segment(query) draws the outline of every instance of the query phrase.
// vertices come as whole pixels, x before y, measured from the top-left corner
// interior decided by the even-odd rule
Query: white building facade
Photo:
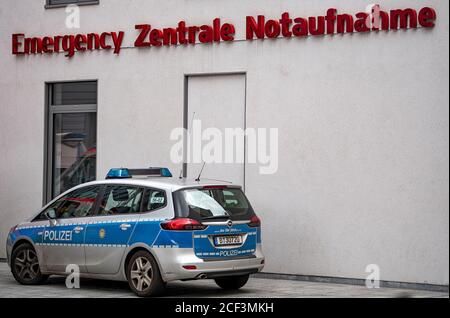
[[[78,1],[54,0],[6,0],[0,9],[0,207],[0,246],[4,248],[9,228],[33,214],[48,200],[70,186],[92,179],[103,179],[111,167],[168,166],[177,177],[184,163],[171,160],[173,128],[182,127],[192,128],[193,119],[201,119],[203,127],[277,129],[277,166],[269,173],[261,173],[261,164],[245,162],[205,166],[204,177],[241,182],[263,224],[263,245],[267,260],[265,272],[298,275],[366,279],[366,266],[374,263],[380,268],[380,280],[449,286],[449,2],[442,0],[380,0],[379,30],[367,29],[365,11],[371,3],[360,0],[339,1],[325,0],[231,0],[227,1],[195,0],[115,0],[81,1],[82,6],[66,11],[65,4]],[[186,163],[184,172],[191,177],[198,173],[202,163]],[[248,155],[249,143],[247,139],[242,146]],[[0,247],[0,259],[5,257],[5,249]]]

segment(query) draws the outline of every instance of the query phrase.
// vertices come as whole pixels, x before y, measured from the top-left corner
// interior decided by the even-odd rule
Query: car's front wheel
[[[228,290],[236,290],[241,288],[247,283],[249,279],[249,275],[244,275],[240,276],[235,276],[220,278],[215,279],[216,284],[223,289]]]
[[[17,282],[24,285],[36,285],[44,283],[47,279],[49,275],[44,275],[41,273],[38,258],[36,252],[31,244],[25,243],[19,246],[13,250],[11,257],[11,271],[13,275]]]
[[[130,287],[137,296],[144,297],[157,296],[163,293],[165,289],[165,283],[161,277],[159,268],[157,263],[150,253],[142,250],[135,253],[130,260],[127,267],[127,278]]]

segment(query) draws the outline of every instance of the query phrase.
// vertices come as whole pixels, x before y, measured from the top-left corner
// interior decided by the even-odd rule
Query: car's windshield
[[[176,213],[178,217],[187,217],[200,220],[219,218],[229,218],[235,220],[250,218],[254,213],[251,206],[241,189],[237,188],[197,188],[193,189],[187,189],[175,192],[174,197]]]

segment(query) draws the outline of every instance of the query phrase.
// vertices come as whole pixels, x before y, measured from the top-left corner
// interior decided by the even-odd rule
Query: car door
[[[96,200],[100,190],[100,186],[87,186],[76,190],[63,197],[62,201],[54,211],[56,216],[54,222],[50,221],[46,227],[42,235],[42,245],[44,260],[48,270],[54,272],[65,272],[67,265],[72,264],[78,265],[81,272],[86,272],[84,240],[87,226],[94,211]]]
[[[114,274],[119,271],[121,262],[129,240],[139,219],[139,215],[143,193],[143,189],[137,186],[123,185],[107,185],[102,193],[97,214],[87,227],[85,241],[86,263],[86,268],[89,273],[98,274]]]

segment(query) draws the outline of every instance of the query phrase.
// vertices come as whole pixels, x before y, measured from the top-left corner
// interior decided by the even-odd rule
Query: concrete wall
[[[170,144],[168,140],[171,129],[183,124],[183,76],[188,73],[247,72],[247,127],[279,127],[279,172],[270,176],[259,175],[257,166],[249,165],[246,169],[246,188],[250,199],[263,220],[263,236],[268,272],[362,278],[367,264],[376,263],[381,267],[381,279],[407,282],[448,284],[449,276],[449,49],[448,0],[377,1],[384,9],[431,6],[437,10],[438,18],[436,28],[298,39],[284,39],[149,49],[123,49],[119,57],[107,52],[80,54],[69,60],[64,55],[15,57],[10,54],[11,33],[19,32],[40,36],[74,33],[126,30],[126,46],[133,44],[135,23],[150,23],[156,27],[174,26],[182,18],[193,24],[209,23],[215,16],[236,24],[238,40],[245,37],[245,16],[261,14],[277,19],[284,10],[299,16],[322,15],[330,6],[349,13],[363,11],[368,2],[360,0],[341,1],[291,0],[231,0],[224,2],[205,0],[101,0],[100,5],[81,7],[81,29],[73,32],[66,30],[64,9],[44,10],[44,0],[4,0],[0,11],[0,246],[4,246],[8,229],[34,212],[42,204],[44,153],[45,81],[98,79],[98,177],[102,179],[110,166],[127,166],[166,165],[178,172],[180,167],[168,164]],[[0,248],[0,258],[5,256],[4,248]]]

